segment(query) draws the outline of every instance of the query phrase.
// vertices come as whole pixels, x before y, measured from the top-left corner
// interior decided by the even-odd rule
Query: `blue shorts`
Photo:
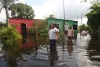
[[[56,39],[52,39],[51,41],[50,39],[50,48],[57,46],[56,45]]]

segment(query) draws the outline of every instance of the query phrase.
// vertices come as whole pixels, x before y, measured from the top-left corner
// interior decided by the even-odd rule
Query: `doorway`
[[[21,23],[21,32],[23,40],[22,43],[28,43],[27,36],[27,24],[23,23]]]

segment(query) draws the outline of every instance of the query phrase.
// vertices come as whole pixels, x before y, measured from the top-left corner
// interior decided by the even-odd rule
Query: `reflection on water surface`
[[[55,47],[51,49],[49,49],[49,44],[50,43],[46,42],[46,36],[42,36],[38,39],[40,40],[35,40],[34,37],[30,36],[26,36],[28,37],[25,39],[27,43],[23,43],[23,42],[18,46],[14,46],[7,48],[2,48],[1,44],[0,47],[0,67],[52,67],[50,66],[55,67],[99,67],[100,65],[100,43],[99,41],[95,39],[91,39],[90,35],[85,36],[81,36],[81,38],[79,33],[78,32],[77,37],[76,39],[75,37],[72,43],[67,42],[67,38],[65,35],[64,37],[60,36],[60,40],[57,43],[57,47]],[[20,41],[22,41],[21,39]]]

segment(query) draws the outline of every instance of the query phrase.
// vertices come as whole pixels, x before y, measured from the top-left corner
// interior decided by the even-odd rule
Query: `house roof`
[[[32,20],[44,20],[42,19],[35,19],[23,18],[7,18],[10,19],[21,19]]]
[[[66,20],[65,18],[65,21],[72,21],[77,22],[79,21],[71,20]],[[54,20],[60,20],[64,21],[64,19],[51,19]],[[52,18],[47,18],[50,19]]]

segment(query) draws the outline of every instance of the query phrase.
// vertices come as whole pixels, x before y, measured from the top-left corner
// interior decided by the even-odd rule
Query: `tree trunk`
[[[8,27],[8,17],[9,19],[8,11],[8,7],[5,8],[6,16],[6,23]]]

